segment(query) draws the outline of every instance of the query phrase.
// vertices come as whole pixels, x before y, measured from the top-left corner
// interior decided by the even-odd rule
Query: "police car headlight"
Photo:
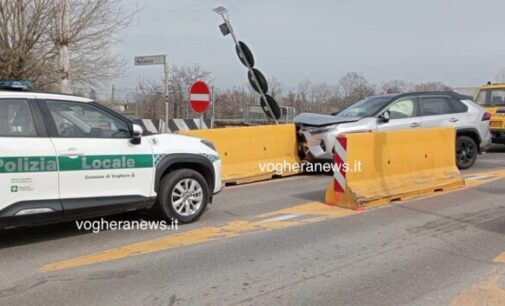
[[[216,149],[214,143],[210,141],[205,140],[201,140],[202,143],[210,148],[215,151],[216,151]]]

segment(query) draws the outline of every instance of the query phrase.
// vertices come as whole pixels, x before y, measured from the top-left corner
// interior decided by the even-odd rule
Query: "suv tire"
[[[474,164],[477,158],[478,152],[477,145],[473,139],[467,136],[457,136],[456,143],[456,162],[459,169],[463,170],[471,168]]]
[[[203,213],[206,209],[209,199],[209,187],[207,182],[201,174],[191,169],[181,169],[168,173],[162,180],[159,186],[161,186],[157,205],[163,217],[168,220],[175,219],[182,223],[189,223],[197,220]]]

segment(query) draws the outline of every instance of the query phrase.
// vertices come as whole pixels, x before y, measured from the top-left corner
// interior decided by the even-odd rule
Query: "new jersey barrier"
[[[188,131],[178,132],[181,134],[198,137],[211,141],[215,144],[222,160],[222,179],[225,184],[238,184],[269,179],[276,176],[282,177],[297,174],[301,170],[294,166],[300,163],[297,153],[296,134],[295,127],[292,123],[284,125],[277,125],[246,127],[229,128],[202,130]]]
[[[334,152],[334,179],[327,189],[325,203],[358,210],[368,207],[386,205],[393,201],[401,201],[438,192],[460,188],[464,186],[464,180],[456,166],[455,155],[455,142],[456,136],[454,128],[437,128],[433,129],[419,129],[415,130],[349,134],[338,137]]]

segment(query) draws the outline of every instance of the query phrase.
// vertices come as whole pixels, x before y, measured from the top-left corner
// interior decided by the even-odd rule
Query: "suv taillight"
[[[482,120],[483,121],[487,121],[491,119],[492,115],[492,113],[491,112],[487,112],[483,115]]]

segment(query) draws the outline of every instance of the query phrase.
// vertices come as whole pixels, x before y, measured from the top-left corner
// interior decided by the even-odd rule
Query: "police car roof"
[[[56,100],[63,100],[77,102],[81,102],[86,103],[93,102],[93,100],[73,95],[57,93],[39,92],[30,91],[12,90],[0,90],[0,98],[16,98],[20,99],[21,98],[33,99]]]

